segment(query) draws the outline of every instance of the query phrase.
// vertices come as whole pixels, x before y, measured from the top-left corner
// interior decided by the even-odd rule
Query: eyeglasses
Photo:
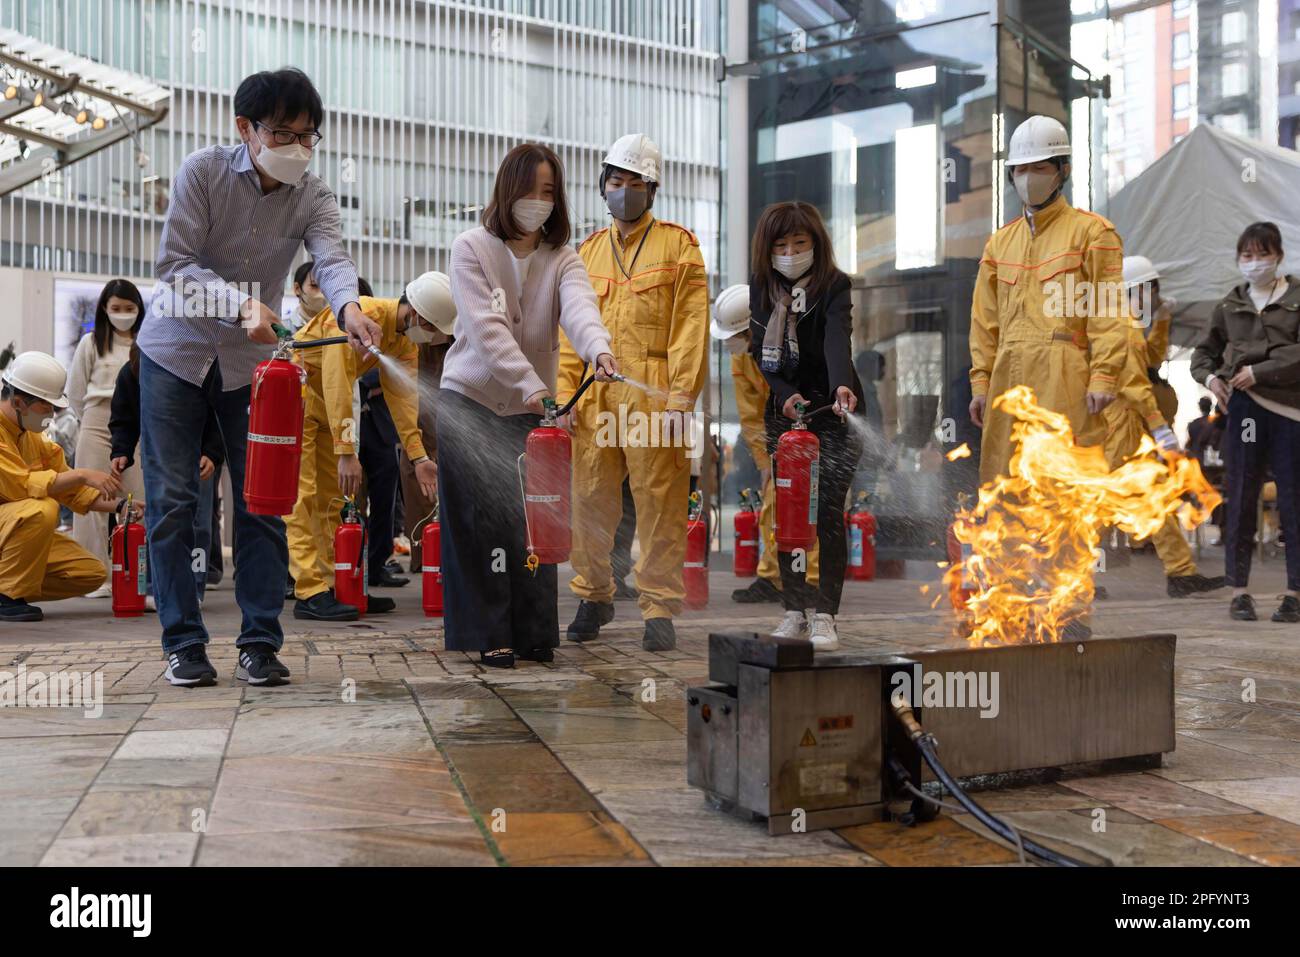
[[[307,133],[298,133],[292,130],[272,129],[255,120],[253,124],[269,133],[275,145],[282,146],[292,145],[295,141],[308,148],[313,148],[320,142],[322,135],[318,130]]]

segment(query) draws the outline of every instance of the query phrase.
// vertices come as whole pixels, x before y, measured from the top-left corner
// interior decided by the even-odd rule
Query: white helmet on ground
[[[68,404],[65,395],[67,373],[61,363],[50,355],[35,351],[27,351],[15,357],[0,376],[4,383],[26,394],[48,402],[58,410],[66,408]]]
[[[449,276],[437,271],[428,271],[407,284],[405,291],[406,298],[421,318],[429,322],[443,335],[452,335],[457,311],[451,292]]]
[[[659,184],[662,161],[662,154],[657,146],[646,134],[635,133],[620,137],[610,148],[603,160],[603,164],[636,173],[648,182]]]
[[[1131,288],[1142,283],[1161,279],[1159,271],[1147,257],[1141,256],[1126,256],[1122,262],[1123,280],[1125,288]]]
[[[714,318],[709,328],[714,339],[725,340],[745,331],[749,328],[750,319],[749,296],[749,287],[745,284],[737,284],[724,289],[717,297],[714,308]]]
[[[1016,128],[1009,143],[1006,165],[1010,167],[1033,163],[1057,157],[1070,158],[1071,150],[1068,133],[1062,123],[1050,117],[1039,115],[1029,117]]]

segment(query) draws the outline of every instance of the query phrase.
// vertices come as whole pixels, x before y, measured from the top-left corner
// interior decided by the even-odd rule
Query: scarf
[[[769,295],[773,305],[763,339],[761,364],[763,371],[771,373],[781,372],[783,368],[791,372],[797,370],[799,362],[799,349],[796,332],[796,328],[800,313],[789,311],[793,301],[792,291],[788,292],[774,279],[770,285]],[[806,289],[812,277],[811,270],[795,283],[793,289]]]

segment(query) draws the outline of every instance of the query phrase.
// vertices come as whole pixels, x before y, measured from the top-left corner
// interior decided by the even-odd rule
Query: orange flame
[[[964,443],[946,454],[947,461],[955,461],[959,459],[970,457],[972,454],[968,444]]]
[[[966,557],[944,573],[951,594],[965,590],[970,642],[976,645],[1058,641],[1067,625],[1086,616],[1094,595],[1093,577],[1102,529],[1112,525],[1139,539],[1150,537],[1173,514],[1189,530],[1204,522],[1222,498],[1205,479],[1196,460],[1180,455],[1161,455],[1150,435],[1144,435],[1135,453],[1111,472],[1100,447],[1076,447],[1067,417],[1038,407],[1032,389],[1021,385],[1002,394],[993,403],[1013,417],[1011,472],[982,486],[975,507],[959,509],[952,529]]]

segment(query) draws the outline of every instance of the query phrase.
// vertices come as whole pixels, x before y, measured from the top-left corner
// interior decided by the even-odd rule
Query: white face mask
[[[814,259],[814,250],[810,249],[804,252],[789,256],[775,255],[771,257],[771,267],[789,280],[796,280],[805,274],[812,266]]]
[[[107,315],[110,322],[115,329],[122,332],[127,332],[133,327],[138,317],[138,311],[134,310],[130,312],[109,312]]]
[[[29,406],[19,412],[19,418],[22,429],[32,432],[43,432],[53,420],[53,414],[37,412]]]
[[[433,341],[435,335],[434,331],[425,327],[412,315],[404,334],[412,342],[418,345],[428,344]]]
[[[513,217],[521,229],[530,233],[540,229],[550,217],[554,207],[554,203],[549,201],[528,199],[521,199],[516,201],[512,208]]]
[[[256,158],[257,165],[267,174],[281,183],[292,185],[300,180],[308,167],[313,151],[297,143],[287,146],[268,147],[263,144]]]
[[[1279,265],[1278,260],[1272,259],[1268,260],[1255,260],[1248,262],[1239,262],[1240,272],[1250,285],[1258,288],[1268,286],[1275,282],[1277,270]]]
[[[1042,205],[1050,197],[1057,187],[1059,171],[1045,172],[1029,170],[1015,170],[1013,174],[1013,184],[1023,204],[1035,207]]]
[[[744,335],[738,335],[725,340],[724,344],[727,352],[731,355],[741,355],[748,351],[749,344]]]

